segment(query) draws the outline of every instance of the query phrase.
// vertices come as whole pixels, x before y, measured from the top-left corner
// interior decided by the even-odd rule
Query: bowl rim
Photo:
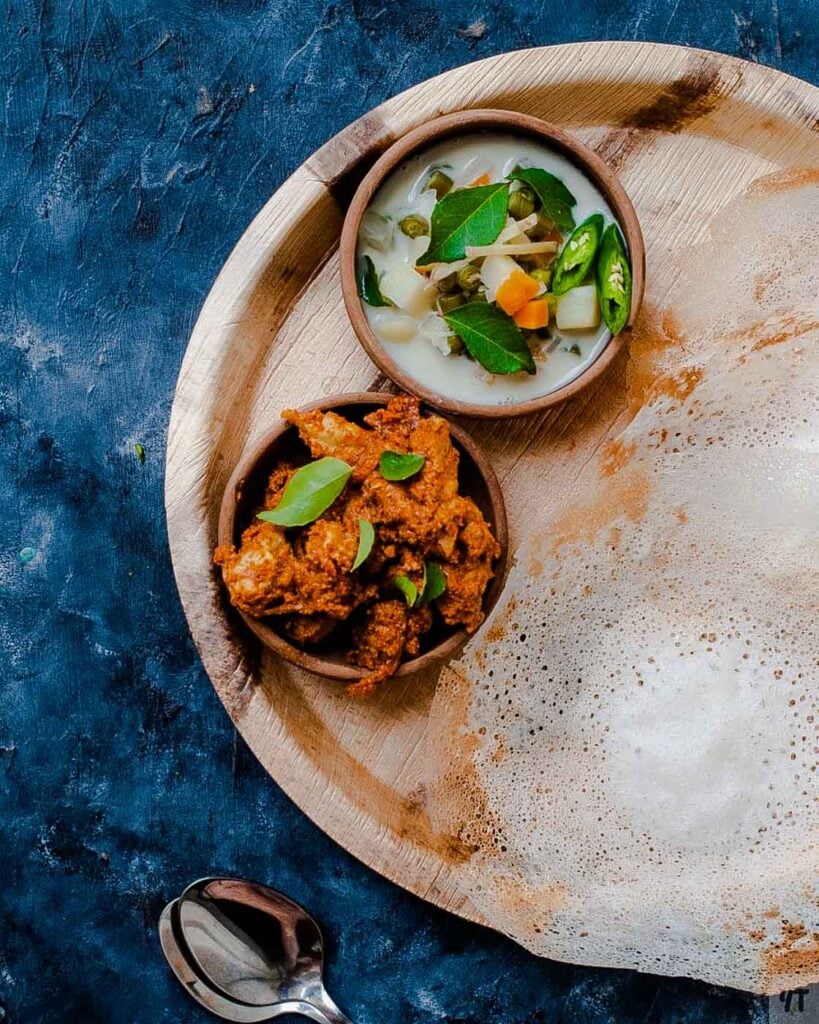
[[[623,348],[642,305],[645,286],[645,245],[636,212],[616,173],[600,156],[560,127],[539,118],[511,110],[483,108],[460,110],[432,120],[406,133],[389,146],[361,181],[346,212],[340,239],[340,275],[343,300],[355,334],[368,355],[380,370],[400,387],[437,409],[454,414],[482,418],[507,418],[538,412],[566,401],[600,377]],[[599,188],[615,215],[626,241],[632,268],[632,300],[630,314],[624,329],[617,336],[611,336],[597,358],[569,383],[548,394],[520,403],[478,404],[444,396],[419,383],[391,357],[368,323],[358,291],[356,276],[356,251],[360,222],[374,194],[396,166],[412,155],[446,138],[491,128],[502,129],[510,133],[534,136],[572,161]]]
[[[486,487],[489,508],[491,513],[490,525],[501,550],[495,562],[495,573],[484,595],[483,609],[487,617],[496,604],[505,584],[508,562],[509,542],[508,525],[502,489],[489,459],[477,443],[459,426],[444,417],[460,456],[469,459]],[[239,461],[225,486],[220,507],[217,532],[217,545],[234,543],[237,513],[241,499],[241,489],[246,480],[269,454],[271,448],[295,427],[280,418]],[[351,682],[363,678],[367,670],[355,666],[329,660],[303,650],[286,639],[264,620],[253,617],[230,605],[232,611],[239,615],[254,635],[269,649],[290,663],[324,677]],[[402,662],[391,678],[409,675],[451,655],[461,647],[471,635],[461,628],[422,654]],[[385,406],[394,394],[380,392],[351,392],[322,398],[298,407],[298,411],[307,412],[322,409],[333,411],[357,405]],[[218,585],[225,601],[227,597],[223,582],[220,577]],[[440,415],[436,410],[423,409],[422,413]],[[220,571],[214,566],[214,571],[220,576]]]

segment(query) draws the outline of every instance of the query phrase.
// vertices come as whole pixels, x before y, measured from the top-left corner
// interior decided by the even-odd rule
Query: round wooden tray
[[[365,701],[347,698],[340,687],[260,652],[258,644],[226,607],[211,564],[222,491],[236,463],[287,406],[302,404],[332,393],[389,388],[356,341],[344,311],[338,278],[337,247],[345,205],[368,167],[392,139],[442,113],[466,107],[499,107],[533,114],[565,127],[617,169],[639,215],[647,246],[647,299],[636,332],[650,337],[679,268],[679,251],[704,239],[712,217],[760,176],[819,165],[819,90],[780,73],[726,56],[665,45],[609,42],[552,47],[506,54],[453,70],[399,95],[355,122],[315,153],[265,205],[235,248],[205,302],[182,365],[171,418],[167,459],[166,507],[171,552],[182,603],[207,672],[235,725],[268,772],[319,826],[372,868],[430,901],[470,919],[481,919],[459,889],[460,851],[431,828],[425,805],[425,727],[438,669],[396,680]],[[490,456],[503,485],[510,517],[510,556],[523,533],[536,521],[545,493],[570,485],[583,463],[628,421],[626,386],[629,356],[623,352],[605,377],[566,405],[537,416],[505,421],[463,421]]]

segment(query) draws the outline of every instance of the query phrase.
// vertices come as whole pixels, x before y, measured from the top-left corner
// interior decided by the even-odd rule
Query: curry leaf
[[[513,374],[523,370],[534,375],[536,368],[532,355],[520,330],[510,317],[493,304],[484,302],[472,302],[443,315],[451,330],[461,338],[468,351],[478,363],[491,373],[501,375]]]
[[[502,182],[489,185],[453,190],[436,203],[431,216],[431,233],[429,249],[416,260],[416,266],[424,266],[438,262],[452,262],[466,258],[465,246],[487,245],[496,241],[506,222],[509,188],[507,183]]]
[[[575,224],[571,208],[576,205],[576,199],[561,180],[546,170],[539,168],[526,168],[516,167],[508,177],[512,180],[524,182],[532,188],[540,201],[543,212],[563,231],[572,230]]]
[[[427,604],[441,596],[447,590],[447,582],[446,577],[443,571],[436,563],[430,562],[425,565],[425,575],[424,584],[419,604]]]
[[[410,609],[414,606],[418,598],[418,588],[409,578],[404,575],[398,575],[393,580],[393,584],[404,596],[407,605]]]
[[[402,454],[391,451],[383,451],[379,460],[379,470],[383,478],[390,481],[402,481],[418,473],[424,465],[426,458],[423,454],[409,453]]]
[[[358,549],[351,570],[357,569],[368,557],[372,549],[375,537],[375,533],[373,525],[367,519],[358,519],[359,531],[359,538]]]
[[[325,457],[299,468],[289,480],[276,508],[258,513],[258,518],[282,526],[290,527],[307,525],[317,519],[339,497],[353,469],[344,461],[333,457]]]
[[[377,307],[390,306],[391,302],[381,294],[378,276],[373,260],[370,256],[364,255],[358,260],[357,269],[358,288],[360,297],[370,306]]]

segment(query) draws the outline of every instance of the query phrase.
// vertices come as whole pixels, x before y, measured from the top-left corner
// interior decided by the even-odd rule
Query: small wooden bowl
[[[218,528],[218,545],[239,543],[242,530],[250,524],[255,509],[259,507],[268,476],[276,462],[284,457],[306,462],[310,457],[294,426],[280,420],[237,467],[228,482],[222,500]],[[492,528],[501,550],[495,565],[495,574],[484,596],[484,610],[487,615],[497,601],[503,586],[508,552],[508,531],[504,502],[499,482],[487,458],[465,431],[450,422],[450,435],[460,455],[459,482],[461,493],[473,499]],[[326,651],[309,652],[297,646],[275,627],[275,617],[260,619],[238,612],[250,630],[271,650],[289,662],[320,675],[338,680],[351,681],[362,678],[367,672],[346,662],[343,652],[330,648]],[[386,405],[391,395],[360,392],[326,398],[302,407],[303,412],[319,409],[339,412],[355,422],[374,409]],[[402,663],[394,675],[405,676],[452,654],[464,643],[468,636],[465,630],[442,627],[432,647],[421,654]]]
[[[340,241],[340,268],[343,299],[355,333],[372,360],[386,375],[405,390],[416,395],[432,406],[455,414],[486,418],[502,418],[536,412],[563,402],[586,387],[603,374],[624,345],[642,304],[645,279],[645,246],[637,217],[631,202],[612,169],[593,151],[556,126],[531,116],[507,110],[480,109],[459,111],[433,120],[409,132],[388,148],[360,183],[345,218]],[[488,405],[465,402],[442,395],[419,383],[395,362],[369,325],[358,292],[356,276],[356,252],[360,223],[375,194],[392,171],[414,154],[448,138],[492,130],[509,134],[532,136],[571,161],[596,185],[610,206],[624,234],[630,257],[633,283],[631,311],[626,326],[619,335],[610,338],[600,355],[577,377],[557,390],[525,402]]]

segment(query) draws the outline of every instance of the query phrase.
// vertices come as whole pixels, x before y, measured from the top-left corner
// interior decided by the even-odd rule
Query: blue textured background
[[[732,5],[689,0],[444,2],[285,3],[280,0],[6,0],[3,22],[0,324],[2,328],[0,550],[0,790],[3,808],[0,859],[0,1021],[183,1023],[206,1019],[168,973],[157,946],[155,921],[163,903],[197,875],[224,870],[271,881],[301,900],[324,922],[331,940],[330,989],[358,1024],[429,1022],[620,1022],[646,1024],[761,1020],[762,1002],[700,984],[540,962],[501,938],[437,911],[380,879],[336,847],[283,796],[238,739],[199,664],[178,603],[167,552],[162,501],[163,449],[174,381],[196,313],[223,261],[255,212],[286,175],[328,137],[384,98],[446,68],[507,49],[579,39],[634,38],[686,43],[735,53],[816,81],[819,40],[815,0],[738,0]],[[483,39],[468,41],[457,32],[479,18],[487,23]],[[136,441],[146,448],[144,466],[134,457]]]

